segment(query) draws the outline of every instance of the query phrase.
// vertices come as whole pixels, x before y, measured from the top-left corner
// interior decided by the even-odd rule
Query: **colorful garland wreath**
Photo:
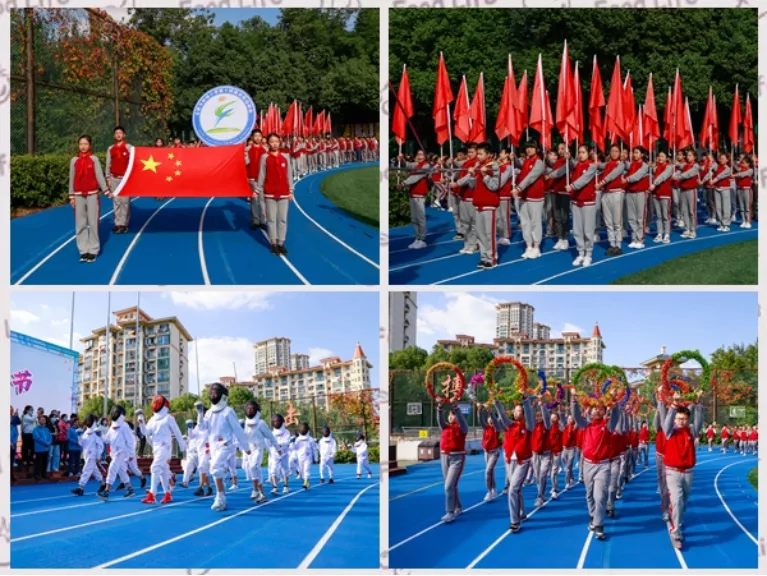
[[[664,363],[661,370],[661,382],[662,388],[661,401],[667,404],[672,403],[674,394],[678,392],[681,397],[681,405],[688,405],[697,401],[698,397],[697,391],[704,390],[711,384],[711,374],[709,364],[698,351],[684,350],[670,356]],[[671,370],[678,367],[687,360],[695,360],[700,364],[702,371],[700,379],[697,386],[682,375],[671,374]]]
[[[527,395],[528,381],[528,376],[525,366],[515,358],[511,356],[499,356],[490,361],[485,369],[484,378],[484,384],[488,392],[488,404],[493,402],[501,391],[498,386],[494,378],[497,367],[502,364],[511,364],[517,369],[518,373],[514,385],[515,389],[523,394]]]
[[[470,381],[469,386],[467,390],[467,394],[473,403],[477,401],[477,393],[479,386],[484,384],[484,372],[477,372],[472,377]]]
[[[577,399],[583,408],[590,408],[601,404],[610,407],[616,403],[627,398],[627,385],[625,381],[625,374],[622,369],[600,363],[591,363],[583,366],[576,372],[572,379],[572,386],[577,394]],[[586,382],[587,377],[592,382]],[[592,391],[588,392],[589,387]]]
[[[464,374],[459,367],[448,362],[440,362],[429,368],[426,374],[426,388],[427,392],[436,402],[444,404],[453,404],[458,402],[463,395],[466,385]],[[434,390],[432,382],[432,376],[435,371],[440,369],[448,369],[453,371],[458,379],[459,387],[455,391],[452,397],[438,395]]]

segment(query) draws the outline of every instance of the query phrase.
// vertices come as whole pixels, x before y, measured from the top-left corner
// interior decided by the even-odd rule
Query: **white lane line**
[[[379,269],[379,265],[344,242],[327,230],[305,212],[298,202],[295,193],[293,197],[293,202],[295,205],[304,216],[322,231],[338,243],[377,269]],[[318,193],[320,193],[319,188],[318,186]]]
[[[674,551],[678,561],[679,561],[681,569],[685,570],[689,569],[683,556],[680,549],[677,548],[672,545],[672,548]],[[671,524],[669,520],[666,523],[667,528],[667,532],[671,539]]]
[[[95,567],[94,569],[105,569],[112,566],[153,551],[224,523],[258,509],[304,492],[305,491],[301,490],[288,493],[263,503],[245,509],[230,516],[226,516],[214,522],[202,526],[198,528],[153,545],[108,562]],[[350,477],[337,480],[337,482],[350,479]],[[328,486],[326,484],[319,486]]]
[[[52,500],[71,499],[77,498],[74,496],[69,496],[63,495],[65,496],[56,496],[40,498],[24,500],[15,501],[11,500],[11,505],[36,502]]]
[[[317,543],[315,546],[299,565],[297,569],[302,570],[308,569],[311,564],[327,543],[358,500],[365,492],[378,485],[378,482],[359,491],[349,504],[337,518],[328,530]]]
[[[454,243],[463,242],[464,241],[452,239],[445,241],[437,242],[430,244],[426,245],[430,247],[441,245]],[[409,248],[403,248],[405,249],[392,250],[389,254],[394,254],[413,251]]]
[[[310,283],[298,270],[288,259],[285,255],[281,254],[280,257],[294,274],[299,278],[304,285],[311,285]],[[269,246],[271,242],[267,233],[262,228],[261,231]]]
[[[70,243],[76,239],[76,235],[74,235],[65,241],[46,256],[31,269],[18,280],[14,285],[21,285],[32,275],[48,261]],[[99,222],[114,213],[114,209],[99,217]],[[137,198],[132,198],[131,203],[139,199]]]
[[[206,204],[201,215],[198,230],[198,250],[204,285],[208,286],[211,284],[207,269],[203,246],[203,229],[205,216],[208,208],[215,198],[211,197]]]
[[[175,199],[171,198],[154,211],[141,228],[131,242],[117,266],[109,283],[110,286],[115,285],[118,279],[122,269],[125,264],[130,253],[138,242],[142,234],[157,214],[165,207]]]
[[[32,534],[25,536],[11,539],[11,543],[19,542],[59,533],[72,531],[77,529],[106,523],[125,518],[137,516],[153,512],[159,510],[165,510],[172,507],[179,506],[205,499],[211,497],[201,497],[188,500],[140,510],[136,512],[115,516],[93,521]]]
[[[97,505],[102,504],[102,501],[94,502],[61,507],[44,509],[16,514],[12,514],[10,518],[15,518],[35,515],[45,513],[54,512],[58,512],[64,510],[79,508]]]
[[[738,464],[749,463],[749,461],[741,461],[730,464],[722,468],[715,477],[714,482],[714,486],[716,493],[720,500],[722,505],[733,520],[750,539],[758,546],[758,541],[745,527],[737,518],[726,503],[718,487],[718,480],[722,473],[729,468]]]
[[[394,501],[431,488],[444,485],[444,481],[440,481],[420,487],[411,491],[401,494],[395,496],[390,498],[390,502]],[[485,470],[478,470],[476,471],[467,473],[461,475],[461,478],[472,475],[485,472]]]
[[[621,255],[608,258],[594,262],[584,270],[592,269],[592,267],[615,261],[622,258],[642,254],[650,251],[680,245],[677,243],[673,244],[660,244],[642,249],[624,253]],[[732,235],[736,235],[752,233],[756,234],[759,230],[747,230],[731,232],[721,235],[714,235],[692,239],[680,240],[685,244],[696,242],[709,240],[722,237],[728,237]],[[560,277],[578,272],[585,269],[582,267],[572,267],[574,268],[540,280],[535,282],[531,285],[539,285]],[[679,254],[680,257],[689,254]],[[723,246],[728,244],[721,244]]]

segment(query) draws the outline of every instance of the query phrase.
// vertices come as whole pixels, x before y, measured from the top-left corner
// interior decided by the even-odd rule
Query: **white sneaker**
[[[561,240],[561,245],[560,250],[565,251],[569,250],[569,240],[565,239]]]
[[[418,241],[416,240],[407,247],[410,249],[414,249]]]
[[[730,226],[724,226],[723,228],[723,232],[729,232],[730,230]]]
[[[653,241],[655,243],[659,243],[663,241],[663,237],[662,234],[657,234]]]
[[[226,499],[223,493],[217,493],[212,506],[211,505],[211,510],[216,511],[224,511],[227,507],[226,503]]]
[[[752,224],[749,222],[747,222],[742,225],[743,228],[750,229],[752,228]]]
[[[725,230],[725,227],[722,225],[720,225],[717,229],[717,231],[721,232]]]
[[[454,511],[454,515],[457,516],[462,514],[463,512],[462,508],[458,507],[456,507]]]
[[[525,251],[521,256],[521,258],[527,259],[531,257],[532,250],[534,250],[530,247],[527,247]]]
[[[497,243],[500,245],[502,245],[506,246],[511,244],[510,240],[506,238],[500,238]]]
[[[663,237],[662,243],[665,244],[669,244],[670,242],[670,237],[667,235]]]
[[[255,489],[251,491],[250,499],[255,500],[259,497],[259,494]]]
[[[544,502],[542,499],[538,498],[535,502],[535,507],[537,508],[543,506]]]
[[[238,490],[238,485],[236,484],[232,484],[228,489],[229,492],[234,492]]]
[[[633,249],[637,247],[635,242],[632,241],[628,246],[628,247]]]
[[[591,265],[592,263],[592,257],[589,255],[585,257],[583,261],[583,267],[587,267]]]
[[[415,249],[422,249],[426,247],[427,245],[424,241],[418,240],[413,247]]]
[[[279,489],[275,487],[269,492],[274,495],[279,495]]]
[[[286,486],[285,485],[282,491],[283,494],[288,494],[290,491],[288,487]]]
[[[484,502],[488,502],[491,501],[492,497],[491,493],[492,492],[488,491],[485,496],[483,500]]]
[[[573,262],[573,266],[580,266],[582,265],[584,261],[584,257],[583,255],[579,255]]]
[[[448,513],[440,519],[445,523],[447,524],[452,523],[455,519],[455,515],[451,513]]]
[[[688,236],[686,237],[689,239],[695,239],[697,234],[690,232]]]
[[[635,246],[636,249],[641,249],[645,248],[645,244],[641,242],[637,242]]]
[[[689,238],[690,232],[687,230],[685,230],[685,231],[681,233],[681,237],[685,238]]]
[[[553,500],[557,500],[559,496],[558,494],[559,493],[555,491],[551,493],[551,497]]]
[[[491,499],[493,499],[497,498],[498,495],[496,490],[494,489],[493,489],[490,491]]]
[[[531,253],[529,257],[531,259],[539,258],[542,255],[539,247],[536,247],[531,249]]]
[[[448,212],[452,212],[451,213],[453,212],[453,208],[451,206],[449,209],[448,207]]]
[[[459,254],[468,254],[471,252],[465,248],[464,248],[459,251]]]

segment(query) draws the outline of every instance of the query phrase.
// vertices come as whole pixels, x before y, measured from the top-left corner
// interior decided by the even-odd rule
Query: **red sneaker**
[[[168,492],[166,493],[165,493],[160,503],[161,504],[167,504],[171,502],[172,502],[172,497],[170,493]]]
[[[141,502],[143,504],[155,504],[157,503],[156,499],[154,495],[151,491],[147,491],[147,495],[146,496]]]

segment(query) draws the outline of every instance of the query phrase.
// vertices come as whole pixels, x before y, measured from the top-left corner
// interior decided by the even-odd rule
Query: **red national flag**
[[[523,130],[517,127],[520,122],[518,107],[518,99],[516,83],[514,75],[513,66],[511,55],[508,56],[508,70],[507,74],[509,85],[509,91],[507,103],[507,127],[508,135],[511,141],[512,145],[519,145],[519,136]]]
[[[624,83],[623,90],[624,118],[624,125],[627,132],[633,131],[635,124],[636,107],[630,73],[628,72]],[[630,142],[631,146],[637,145],[637,141],[635,139],[634,142]],[[630,141],[634,134],[628,134]]]
[[[679,136],[677,145],[679,149],[684,149],[694,144],[694,136],[690,112],[689,105],[689,100],[685,97],[684,112],[679,124],[680,128],[678,131]]]
[[[705,109],[703,121],[699,138],[702,147],[711,146],[712,132],[711,124],[712,120],[713,96],[713,91],[711,86],[710,86]]]
[[[643,113],[644,117],[643,120],[645,136],[651,137],[651,141],[660,138],[660,128],[656,106],[652,76],[652,72],[649,77]]]
[[[297,102],[294,100],[291,104],[286,114],[282,127],[282,131],[283,135],[294,135],[298,132],[299,126],[299,114]]]
[[[568,143],[577,136],[577,126],[575,106],[576,98],[573,78],[566,41],[565,40],[560,69],[559,81],[556,106],[556,126],[560,134]]]
[[[407,72],[406,65],[404,65],[401,80],[398,89],[392,121],[392,131],[398,144],[401,145],[406,141],[407,131],[407,119],[413,116],[414,112],[410,87],[409,78]]]
[[[716,96],[714,94],[713,98],[712,117],[711,125],[712,125],[712,147],[715,151],[719,149],[719,128],[717,106],[716,100]]]
[[[644,131],[644,127],[642,111],[640,106],[638,110],[634,115],[633,113],[634,119],[634,123],[633,123],[631,136],[632,146],[645,146]]]
[[[745,111],[745,116],[743,122],[744,129],[743,140],[743,148],[746,153],[750,153],[753,152],[755,143],[754,138],[754,131],[752,109],[750,99],[750,94],[747,93]]]
[[[673,119],[673,96],[671,87],[669,87],[664,112],[664,129],[663,136],[670,148],[673,144],[672,139]]]
[[[517,120],[515,136],[518,142],[522,134],[528,125],[528,80],[527,71],[525,70],[517,91],[516,107],[517,113]]]
[[[538,62],[536,72],[532,94],[529,123],[532,128],[538,131],[541,135],[542,140],[541,144],[544,149],[550,148],[550,143],[546,137],[547,129],[550,121],[547,117],[548,112],[546,104],[546,94],[541,55],[539,54]]]
[[[317,136],[321,136],[325,125],[325,111],[323,110],[316,116],[315,120],[315,124],[313,130],[313,134]]]
[[[470,109],[470,114],[472,122],[472,127],[469,138],[469,141],[473,143],[481,143],[486,141],[486,118],[484,88],[484,76],[481,72]]]
[[[466,142],[469,138],[471,131],[471,120],[469,112],[469,104],[468,93],[465,76],[463,76],[456,101],[456,105],[453,117],[455,121],[453,135],[462,142]]]
[[[576,62],[574,77],[576,106],[575,105],[576,122],[578,142],[584,142],[584,129],[585,131],[583,112],[583,100],[582,87],[579,72],[579,63]]]
[[[736,85],[729,128],[729,136],[732,144],[735,146],[739,143],[739,127],[742,121],[741,116],[739,94],[739,87]]]
[[[623,101],[623,88],[621,79],[620,64],[619,56],[616,60],[610,86],[610,91],[606,113],[606,131],[610,133],[611,139],[614,143],[617,137],[627,142],[628,139],[626,133],[624,116],[625,112]]]
[[[685,106],[685,100],[682,87],[681,76],[678,69],[677,70],[672,95],[672,100],[674,105],[672,109],[674,132],[673,137],[678,149],[684,148],[680,142],[687,141],[687,135],[686,118],[687,114]]]
[[[277,133],[281,135],[282,136],[284,136],[283,127],[283,123],[281,113],[279,107],[276,107],[276,119]]]
[[[509,129],[509,116],[514,116],[513,109],[510,113],[509,106],[509,94],[510,90],[509,83],[509,75],[505,79],[496,122],[495,129],[496,134],[499,140],[505,139],[510,134]]]
[[[126,197],[190,197],[199,198],[220,197],[249,197],[253,194],[248,184],[243,145],[237,146],[221,146],[201,148],[183,148],[165,149],[149,147],[135,147],[131,149],[128,169],[121,183],[115,191],[115,195]]]
[[[331,134],[332,136],[332,129],[331,114],[332,113],[328,112],[325,118],[324,129],[325,134]]]
[[[545,96],[545,107],[546,113],[545,117],[546,119],[544,129],[544,135],[543,140],[545,144],[543,144],[543,149],[552,148],[552,140],[551,135],[554,123],[550,101],[549,91],[546,89]]]
[[[589,111],[589,121],[591,137],[598,149],[604,151],[605,131],[605,126],[602,117],[601,109],[605,104],[601,75],[598,67],[596,54],[594,57],[590,92]]]
[[[442,53],[440,53],[440,59],[438,67],[436,84],[432,116],[435,123],[435,130],[437,137],[437,143],[440,145],[444,144],[450,138],[449,124],[450,120],[448,110],[449,105],[454,99],[449,78]]]
[[[267,111],[264,113],[262,112],[261,122],[260,127],[265,138],[270,133],[269,128],[269,121],[271,114],[271,104],[267,107]]]
[[[303,136],[306,138],[310,137],[312,133],[313,123],[313,118],[312,105],[307,110],[304,116],[303,125]]]

